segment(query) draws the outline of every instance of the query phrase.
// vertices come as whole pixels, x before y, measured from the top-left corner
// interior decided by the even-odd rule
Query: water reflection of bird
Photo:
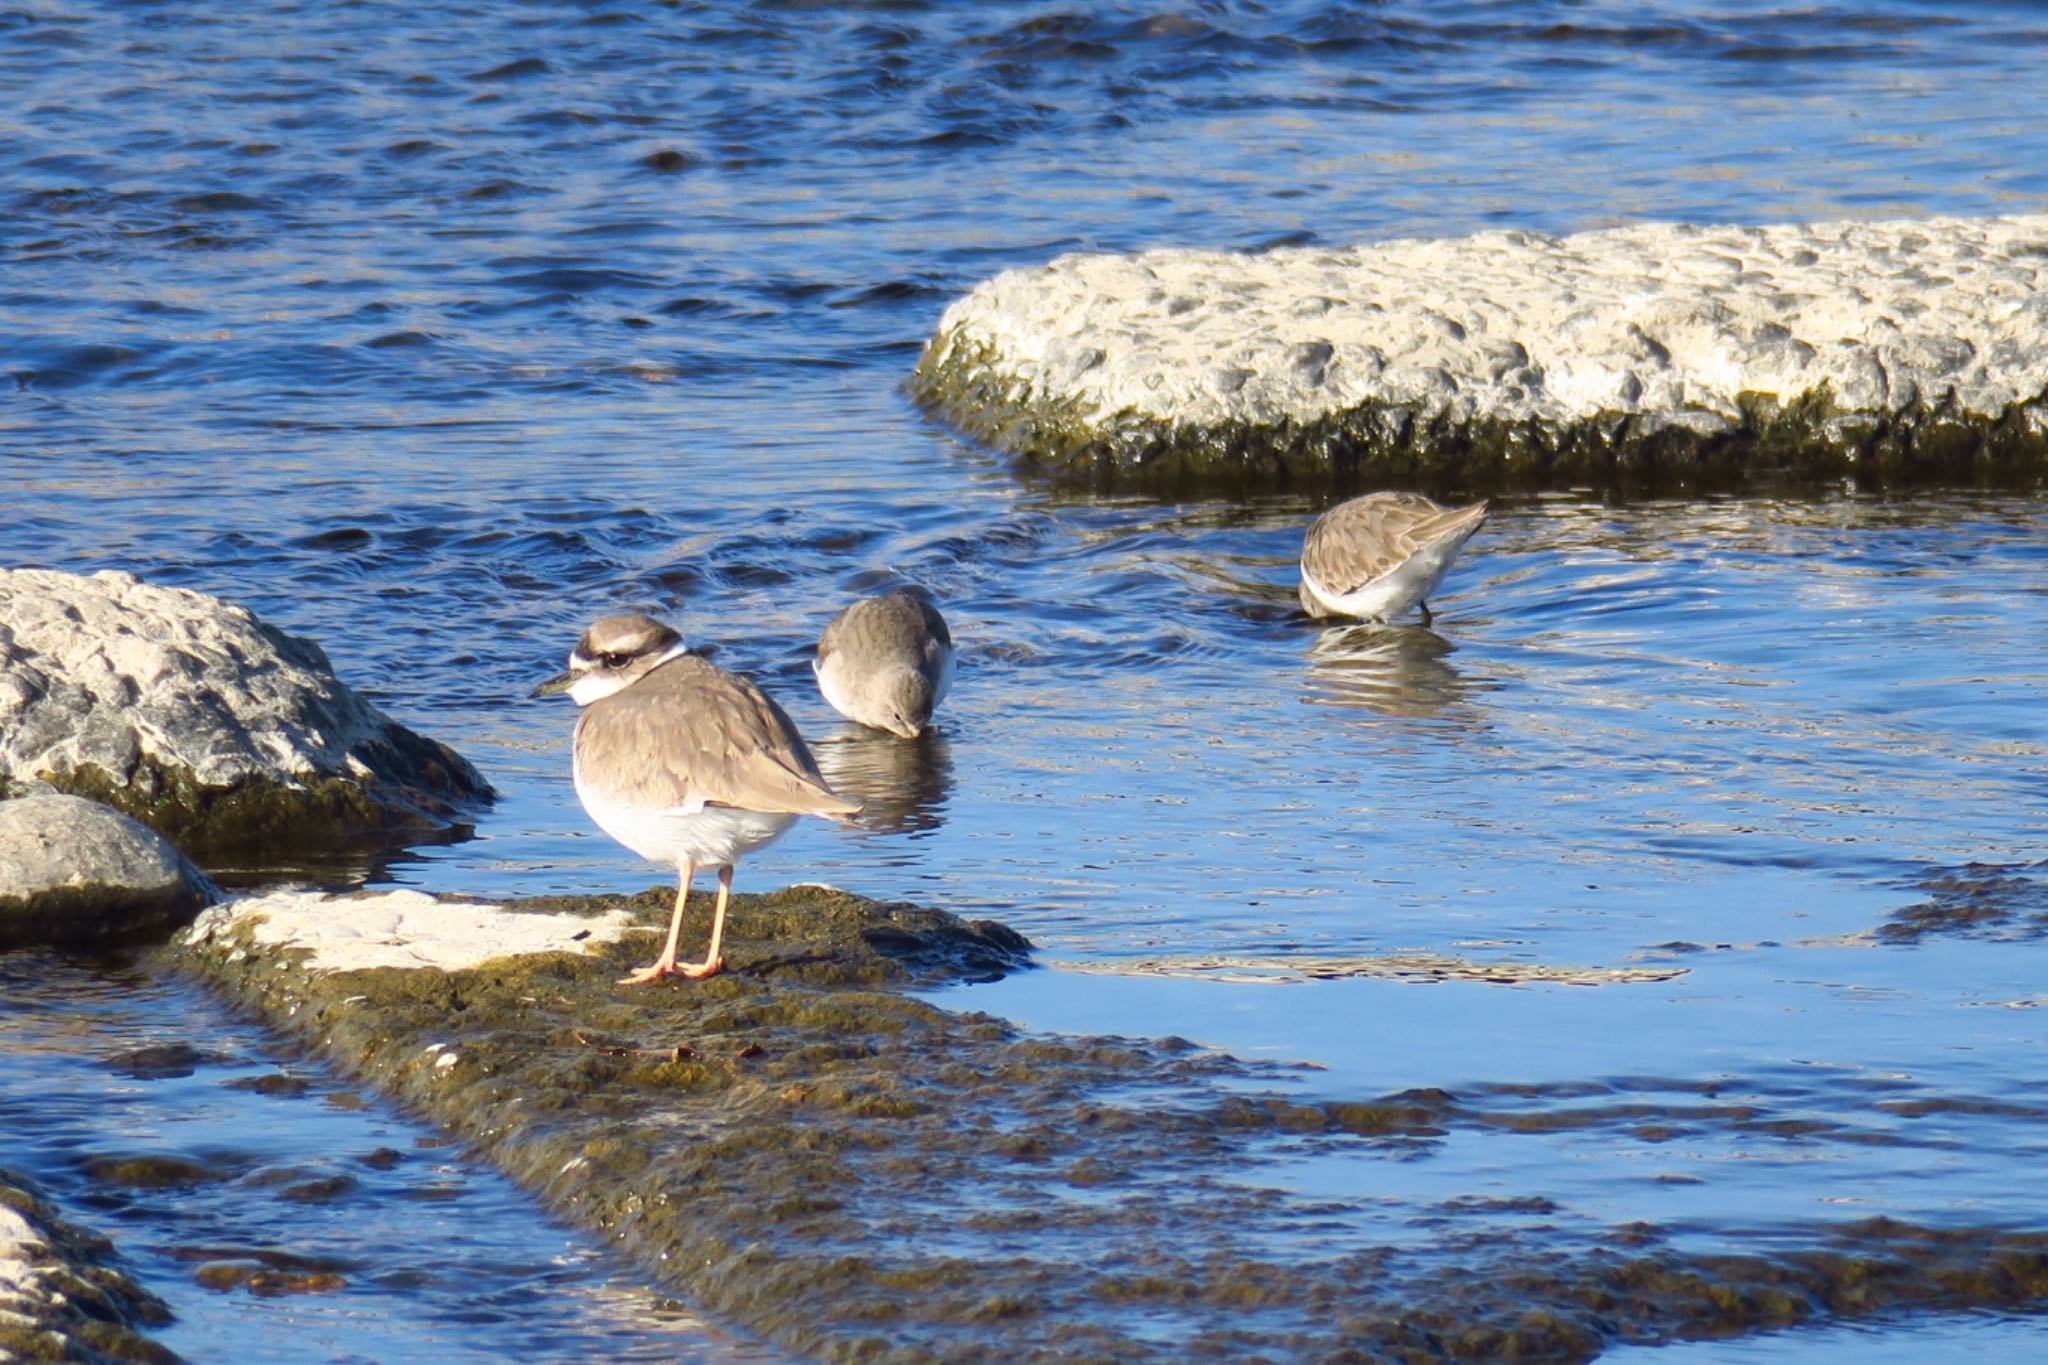
[[[1323,629],[1308,652],[1308,669],[1324,701],[1333,705],[1369,708],[1389,715],[1416,716],[1433,714],[1463,699],[1469,684],[1446,658],[1456,647],[1430,630],[1363,624]]]
[[[922,590],[911,588],[856,601],[835,615],[820,637],[813,666],[821,692],[834,709],[855,722],[913,739],[922,733],[953,680],[955,650],[947,624]]]
[[[1434,622],[1426,600],[1441,581],[1459,550],[1484,520],[1487,505],[1484,501],[1452,509],[1416,493],[1378,492],[1355,498],[1324,513],[1306,533],[1300,558],[1300,602],[1311,617],[1346,616],[1383,622],[1413,606],[1420,606],[1423,626]]]
[[[573,740],[574,786],[589,815],[606,833],[641,856],[677,867],[679,883],[665,948],[655,962],[622,982],[637,985],[669,975],[709,976],[723,967],[720,947],[734,865],[739,858],[779,838],[801,814],[841,817],[859,808],[830,789],[787,714],[748,680],[686,652],[676,631],[644,615],[608,616],[590,625],[570,655],[568,672],[541,686],[542,691],[566,690],[581,708]],[[719,869],[719,891],[704,962],[677,964],[678,938],[691,881],[698,866]]]
[[[911,743],[866,727],[848,725],[818,741],[814,750],[821,772],[836,791],[862,801],[862,809],[850,822],[875,832],[900,833],[930,830],[940,826],[952,786],[950,742],[941,734],[929,730]]]

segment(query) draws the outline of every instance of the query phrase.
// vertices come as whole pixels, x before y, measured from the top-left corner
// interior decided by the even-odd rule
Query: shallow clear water
[[[1570,495],[1503,502],[1446,585],[1437,631],[1317,630],[1294,611],[1291,565],[1310,503],[1178,504],[1058,496],[1019,480],[914,412],[897,388],[946,301],[992,271],[1074,249],[1363,240],[1510,225],[1564,231],[1650,217],[1717,221],[2040,210],[2048,201],[2048,18],[2032,3],[1111,5],[1094,19],[1038,4],[459,8],[28,4],[0,19],[0,434],[7,563],[130,570],[233,597],[326,647],[346,679],[479,763],[505,795],[469,842],[420,850],[375,872],[378,881],[496,895],[637,889],[659,878],[589,827],[567,783],[567,707],[524,699],[596,613],[653,608],[777,692],[840,782],[871,798],[868,829],[803,828],[741,869],[742,889],[810,878],[1008,920],[1058,967],[952,997],[1044,1029],[1180,1034],[1248,1055],[1318,1063],[1303,1091],[1348,1096],[1440,1085],[1486,1114],[1557,1116],[1543,1131],[1474,1125],[1416,1162],[1307,1156],[1283,1173],[1292,1191],[1384,1195],[1388,1212],[1347,1237],[1426,1240],[1421,1206],[1466,1195],[1547,1197],[1554,1244],[1639,1218],[1703,1247],[1786,1239],[1851,1215],[2048,1227],[2036,1181],[2048,1071],[2039,1025],[2048,516],[2037,498],[1962,493],[1626,504]],[[810,688],[806,651],[847,598],[903,579],[936,592],[964,649],[940,735],[914,748],[841,725]],[[116,1025],[145,983],[31,985],[14,974],[3,1010]],[[1882,928],[1975,863],[1998,873],[1990,918],[1887,939]],[[1863,1336],[1798,1332],[1742,1344],[1742,1358],[1862,1358]],[[342,1349],[396,1359],[404,1327],[336,1296]],[[593,1326],[609,1355],[664,1348],[642,1300]],[[82,1085],[17,1032],[1,1064],[18,1087]],[[564,1234],[530,1222],[503,1293],[561,1252]],[[302,1104],[262,1110],[284,1147],[327,1141]],[[371,1189],[353,1214],[406,1227],[412,1204]],[[191,1322],[210,1310],[182,1279],[157,1286]],[[482,1352],[525,1328],[477,1326]],[[154,1081],[127,1108],[171,1104]]]
[[[654,1300],[634,1273],[579,1234],[548,1222],[511,1182],[435,1137],[384,1112],[312,1060],[283,1053],[255,1027],[188,986],[140,974],[129,965],[20,952],[1,959],[0,1122],[8,1168],[29,1171],[70,1216],[113,1240],[133,1275],[173,1304],[179,1319],[156,1337],[192,1361],[500,1361],[516,1342],[546,1342],[537,1358],[715,1362],[783,1360],[779,1353],[708,1327],[679,1305]],[[269,1280],[244,1281],[240,1271],[269,1272]]]

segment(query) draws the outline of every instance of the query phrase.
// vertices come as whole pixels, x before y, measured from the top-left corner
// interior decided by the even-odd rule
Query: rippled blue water
[[[2048,1226],[2034,1181],[2048,1076],[2038,1023],[2048,519],[2035,499],[1952,494],[1609,505],[1571,495],[1504,503],[1448,583],[1437,633],[1316,631],[1292,611],[1291,563],[1308,502],[1176,505],[1049,495],[919,417],[897,387],[946,301],[989,273],[1067,250],[1361,240],[1512,225],[1564,231],[1651,217],[1715,221],[2038,210],[2048,203],[2048,15],[2033,3],[1215,3],[1181,5],[193,6],[29,2],[0,17],[0,559],[84,570],[113,566],[231,596],[325,645],[347,678],[479,762],[507,796],[469,843],[420,851],[383,880],[490,894],[635,889],[657,878],[588,826],[566,781],[566,710],[524,700],[590,616],[619,605],[657,609],[778,692],[842,781],[876,797],[879,829],[806,829],[743,868],[742,889],[809,877],[1011,921],[1062,967],[976,991],[971,1003],[1050,1029],[1178,1033],[1249,1054],[1315,1060],[1328,1093],[1545,1086],[1623,1104],[1711,1088],[1754,1112],[1651,1141],[1613,1128],[1457,1138],[1425,1163],[1304,1162],[1291,1189],[1384,1190],[1391,1214],[1358,1237],[1414,1239],[1419,1201],[1535,1191],[1560,1204],[1556,1237],[1650,1218],[1705,1246],[1784,1239],[1856,1213]],[[963,673],[936,740],[910,752],[843,728],[809,688],[805,651],[847,597],[904,578],[933,588],[963,641]],[[1875,931],[1975,863],[2003,876],[2005,917],[1895,943]],[[1600,986],[1393,979],[1365,961],[1405,953],[1487,967],[1681,972]],[[1858,1358],[1856,1339],[1792,1334],[1744,1353]],[[0,1063],[25,1082],[64,1074],[23,1043]],[[625,1351],[647,1330],[623,1313],[611,1329]]]

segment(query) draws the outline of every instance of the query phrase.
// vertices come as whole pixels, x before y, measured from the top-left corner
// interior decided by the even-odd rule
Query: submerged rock
[[[1666,1111],[1690,1132],[1741,1132],[1766,1119],[1752,1103],[1696,1103],[1693,1095],[1591,1105],[1569,1085],[1548,1106],[1533,1086],[1493,1100],[1425,1089],[1351,1100],[1304,1100],[1299,1069],[1243,1064],[1178,1041],[1033,1037],[986,1015],[950,1011],[905,990],[1019,967],[1027,945],[1003,927],[810,886],[732,900],[726,974],[633,989],[615,984],[665,924],[672,891],[657,887],[630,900],[631,926],[595,897],[447,908],[464,926],[426,954],[455,968],[382,966],[394,925],[431,919],[423,897],[265,898],[215,908],[190,930],[176,960],[363,1084],[471,1144],[560,1213],[614,1243],[660,1285],[803,1356],[860,1361],[1587,1359],[1609,1344],[1736,1334],[1888,1309],[2034,1304],[2048,1297],[2048,1235],[2016,1229],[1926,1229],[1877,1219],[1773,1236],[1768,1253],[1720,1256],[1679,1251],[1644,1224],[1565,1234],[1546,1199],[1470,1199],[1402,1206],[1388,1191],[1291,1193],[1303,1161],[1339,1153],[1407,1163],[1460,1128],[1515,1132],[1567,1127],[1626,1143]]]
[[[154,586],[124,572],[105,571],[88,576],[45,570],[0,570],[0,788],[36,781],[108,803],[142,820],[198,857],[222,850],[262,850],[265,855],[443,830],[493,793],[473,768],[449,749],[396,723],[340,682],[318,646],[270,627],[242,607],[193,591]]]
[[[165,1304],[111,1265],[112,1247],[107,1240],[64,1221],[25,1178],[0,1168],[0,1360],[55,1360],[97,1362],[175,1362],[178,1356],[146,1336],[146,1329],[167,1324],[172,1318]]]
[[[159,834],[124,814],[83,798],[56,794],[38,794],[0,802],[0,949],[31,944],[98,945],[183,923],[217,898],[216,890],[201,871]]]
[[[909,381],[914,396],[970,434],[1055,475],[1111,486],[1400,484],[1460,489],[1733,482],[1752,475],[2039,478],[2048,459],[2048,215],[1755,227],[1646,224],[1557,238],[1527,231],[1249,254],[1167,249],[1135,255],[1074,255],[992,277],[948,309]]]

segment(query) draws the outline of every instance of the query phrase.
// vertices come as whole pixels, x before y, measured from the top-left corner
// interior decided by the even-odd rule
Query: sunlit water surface
[[[1054,968],[944,997],[1048,1030],[1182,1035],[1252,1057],[1316,1063],[1301,1091],[1349,1098],[1423,1085],[1556,1123],[1457,1131],[1422,1160],[1315,1157],[1270,1172],[1280,1194],[1373,1193],[1389,1212],[1346,1238],[1427,1239],[1421,1206],[1463,1197],[1549,1200],[1535,1232],[1562,1247],[1640,1219],[1697,1248],[1804,1244],[1826,1223],[1878,1213],[1939,1223],[2048,1228],[2041,972],[2048,521],[2037,498],[1953,493],[1605,505],[1590,495],[1504,501],[1444,588],[1436,631],[1316,628],[1292,604],[1304,499],[1181,505],[1048,494],[918,417],[896,388],[946,301],[993,271],[1075,249],[1354,241],[1511,225],[1563,231],[1652,217],[1721,221],[2039,210],[2048,200],[2048,17],[2031,3],[1279,4],[1056,6],[191,7],[29,3],[0,16],[0,451],[6,563],[128,570],[230,596],[324,645],[347,680],[480,764],[505,795],[470,839],[372,869],[373,882],[495,895],[634,890],[659,877],[591,828],[569,790],[566,706],[526,700],[591,615],[652,608],[777,693],[839,783],[870,798],[864,828],[806,827],[743,866],[742,890],[809,878],[1009,921]],[[389,1115],[230,1085],[281,1064],[251,1030],[121,969],[11,959],[0,1010],[6,1158],[109,1232],[182,1317],[171,1344],[211,1360],[260,1330],[278,1359],[525,1357],[747,1356],[752,1350],[673,1316],[503,1187]],[[806,655],[825,619],[851,596],[906,580],[936,593],[964,649],[939,733],[914,747],[846,727],[811,688]],[[2029,1319],[1903,1320],[1684,1349],[1674,1360],[1874,1359],[2042,1344]],[[208,1237],[243,1243],[280,1217],[281,1239],[355,1266],[350,1293],[269,1300],[197,1289],[174,1249]],[[234,1156],[164,1213],[85,1181],[78,1153],[132,1145]],[[118,1082],[103,1058],[160,1038],[152,1014],[180,1041],[223,1053],[189,1076]],[[341,1209],[274,1206],[269,1165],[349,1174]],[[407,1158],[382,1173],[355,1158],[386,1146]]]

